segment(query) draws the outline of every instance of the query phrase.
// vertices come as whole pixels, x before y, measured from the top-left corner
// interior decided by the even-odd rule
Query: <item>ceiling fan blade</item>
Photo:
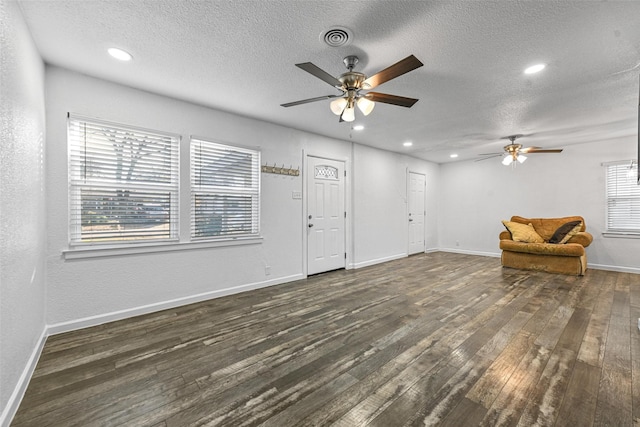
[[[404,97],[376,92],[369,92],[363,95],[366,99],[376,102],[386,103],[389,104],[411,108],[418,100],[418,99]]]
[[[326,96],[322,96],[308,99],[291,102],[283,104],[280,105],[283,107],[289,107],[318,101],[323,100],[340,97],[343,95],[324,95]]]
[[[495,156],[502,155],[505,153],[484,153],[480,154],[477,155],[481,156]]]
[[[542,149],[531,147],[527,148],[529,149],[523,149],[519,151],[521,152],[530,154],[537,153],[560,153],[564,150],[562,149]]]
[[[474,160],[474,162],[476,162],[486,160],[488,159],[497,157],[502,156],[502,153],[495,153],[497,154],[487,155],[486,157],[479,159]]]
[[[518,150],[520,152],[521,152],[525,153],[533,150],[534,151],[538,149],[541,149],[541,147],[534,146],[530,146],[528,147],[524,147]]]
[[[413,54],[392,65],[368,78],[365,81],[363,87],[368,89],[376,87],[388,81],[420,67],[424,65],[422,62],[417,59]]]
[[[295,64],[296,66],[322,80],[334,87],[341,88],[343,83],[341,82],[333,76],[328,73],[310,62]]]

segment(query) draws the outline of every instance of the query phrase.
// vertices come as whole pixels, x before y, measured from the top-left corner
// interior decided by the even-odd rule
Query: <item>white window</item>
[[[637,183],[637,162],[629,161],[622,163],[606,164],[606,185],[607,207],[607,218],[606,231],[616,233],[640,234],[640,187]]]
[[[190,150],[191,156],[191,237],[195,239],[204,238],[221,238],[254,237],[259,234],[260,178],[260,155],[259,151],[225,145],[204,140],[192,138]]]
[[[70,244],[90,244],[107,243],[112,244],[175,240],[178,238],[179,136],[95,120],[70,116],[68,122],[70,214]]]

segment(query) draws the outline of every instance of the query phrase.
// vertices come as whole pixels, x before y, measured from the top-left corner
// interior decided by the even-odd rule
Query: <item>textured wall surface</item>
[[[262,163],[304,166],[303,153],[345,160],[348,170],[354,162],[352,144],[227,113],[119,85],[48,65],[46,73],[47,103],[47,130],[50,147],[47,153],[48,271],[47,324],[78,327],[78,321],[91,323],[93,318],[103,318],[169,301],[178,301],[198,295],[217,295],[246,289],[247,285],[257,287],[304,277],[305,267],[303,200],[292,198],[292,192],[303,191],[303,176],[296,177],[262,174],[261,220],[262,242],[258,244],[66,261],[62,254],[68,247],[66,122],[67,112],[179,134],[183,136],[181,151],[182,165],[188,164],[190,134],[226,143],[261,147]],[[366,171],[372,157],[395,170],[392,175],[379,168],[377,178],[388,183],[393,190],[378,193],[375,198],[377,205],[387,209],[384,214],[355,209],[355,217],[349,214],[347,232],[348,261],[366,262],[407,253],[408,232],[384,228],[385,221],[406,229],[406,209],[404,198],[408,157],[370,148],[371,157],[362,156],[362,165],[354,164],[354,170]],[[181,169],[181,239],[188,242],[189,222],[189,181],[188,168]],[[369,196],[374,187],[363,193],[347,184],[347,210]],[[357,235],[352,232],[352,224],[369,223],[372,213],[376,226],[364,228]],[[437,170],[437,166],[426,161],[413,159],[420,170]],[[427,227],[432,236],[437,225],[433,217]]]
[[[359,266],[407,255],[408,248],[408,233],[407,170],[425,175],[427,180],[425,230],[426,248],[435,248],[437,243],[437,200],[439,192],[437,183],[438,165],[402,155],[360,145],[354,145],[354,212],[356,220],[354,223],[355,265]]]
[[[498,234],[505,229],[499,221],[515,215],[527,217],[559,217],[577,215],[584,217],[588,231],[593,235],[594,241],[587,249],[588,264],[597,266],[628,268],[640,272],[640,240],[627,238],[608,238],[601,235],[605,230],[605,169],[601,163],[633,159],[636,155],[636,142],[633,137],[567,146],[561,154],[531,154],[525,163],[514,168],[502,166],[498,158],[479,162],[463,162],[441,166],[442,199],[440,215],[440,248],[500,254]],[[562,138],[558,138],[557,146],[562,147]]]
[[[44,259],[45,240],[44,219],[44,89],[44,67],[27,30],[16,2],[0,0],[0,117],[1,121],[0,140],[0,407],[0,424],[7,422],[19,388],[19,382],[44,330],[44,306],[45,284]]]

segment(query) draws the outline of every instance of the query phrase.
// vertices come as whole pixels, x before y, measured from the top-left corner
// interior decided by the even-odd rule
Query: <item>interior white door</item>
[[[426,179],[425,175],[411,172],[409,172],[409,195],[408,199],[409,243],[408,253],[413,254],[425,251],[425,201]]]
[[[308,249],[307,254],[307,271],[309,275],[346,267],[345,242],[345,183],[344,162],[308,156],[307,161],[307,216]]]

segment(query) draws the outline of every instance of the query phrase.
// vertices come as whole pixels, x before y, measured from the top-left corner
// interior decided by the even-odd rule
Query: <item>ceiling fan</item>
[[[424,65],[415,56],[411,55],[375,74],[369,77],[362,73],[352,71],[358,61],[357,55],[346,56],[343,61],[348,71],[336,78],[326,72],[310,62],[295,64],[295,65],[343,92],[337,95],[328,95],[282,104],[283,107],[289,107],[327,99],[334,99],[330,104],[331,111],[335,114],[340,116],[339,122],[351,122],[355,120],[355,106],[357,106],[366,117],[375,108],[375,101],[409,108],[416,103],[418,99],[404,97],[377,92],[360,92],[370,90],[388,81],[418,68]]]
[[[515,142],[515,140],[525,135],[519,134],[503,137],[502,139],[507,139],[511,141],[508,145],[504,146],[504,152],[500,153],[491,153],[479,154],[486,157],[476,160],[477,161],[485,160],[494,157],[503,156],[502,164],[506,165],[522,163],[528,158],[523,154],[548,153],[561,153],[564,149],[543,149],[539,147],[528,147],[524,148],[521,144]]]

